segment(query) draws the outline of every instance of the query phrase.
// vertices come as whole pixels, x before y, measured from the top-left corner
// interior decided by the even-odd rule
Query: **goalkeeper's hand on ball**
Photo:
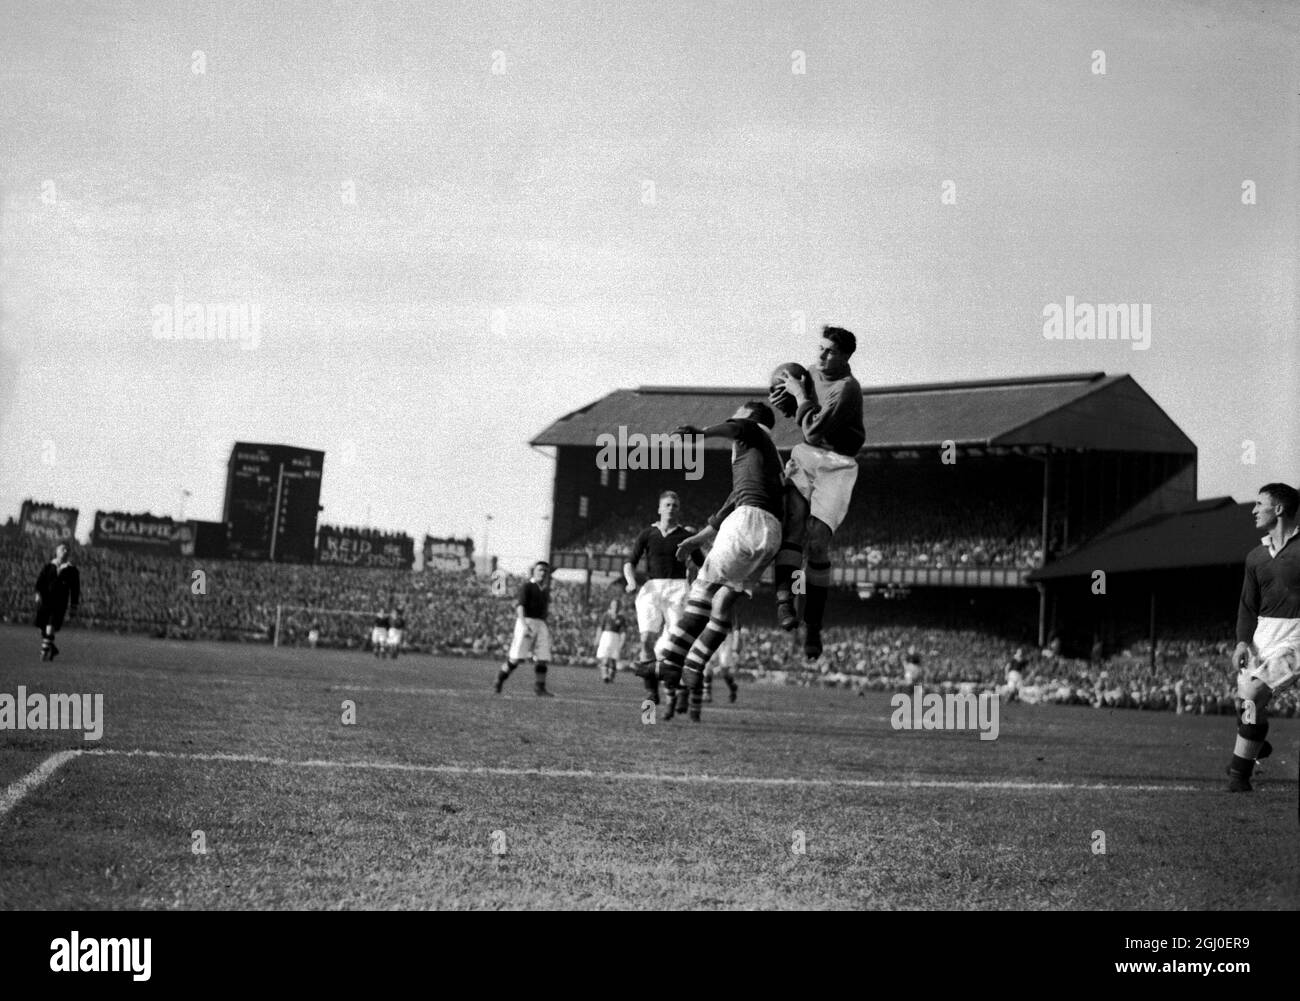
[[[793,395],[781,387],[775,387],[769,391],[768,402],[773,408],[787,418],[793,418],[797,410],[797,403]]]

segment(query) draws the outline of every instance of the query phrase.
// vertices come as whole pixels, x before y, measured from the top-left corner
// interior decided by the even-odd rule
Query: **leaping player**
[[[830,550],[832,536],[847,514],[858,472],[856,457],[865,442],[862,391],[847,362],[856,349],[856,337],[847,329],[825,326],[820,340],[817,364],[810,370],[812,393],[799,378],[787,374],[783,385],[773,386],[769,399],[772,405],[797,421],[804,439],[793,448],[786,468],[785,515],[781,548],[776,559],[777,614],[781,629],[793,632],[799,625],[792,592],[793,575],[806,561],[804,619],[806,627],[804,649],[809,661],[819,657],[823,649],[821,634],[828,591],[831,581]]]
[[[687,598],[685,610],[661,647],[660,673],[669,687],[678,686],[676,709],[689,709],[689,719],[700,722],[704,670],[732,627],[732,608],[740,593],[751,593],[780,548],[783,501],[782,464],[770,432],[776,419],[766,403],[751,401],[742,405],[728,421],[701,430],[686,424],[673,433],[731,438],[733,490],[722,508],[711,517],[706,528],[684,540],[676,552],[681,560],[709,542],[713,543]]]
[[[1230,792],[1252,792],[1249,780],[1257,760],[1267,757],[1272,749],[1266,738],[1269,727],[1265,708],[1273,694],[1293,686],[1300,674],[1300,544],[1297,514],[1300,509],[1300,492],[1286,484],[1272,483],[1261,487],[1253,511],[1256,528],[1267,531],[1260,544],[1247,555],[1236,630],[1237,642],[1231,661],[1238,670],[1238,694],[1242,702],[1234,753],[1228,769]]]
[[[688,592],[686,560],[678,556],[678,547],[694,533],[692,528],[679,524],[680,499],[673,490],[660,493],[658,509],[659,520],[642,531],[635,541],[629,560],[624,563],[623,570],[627,593],[637,592],[636,567],[642,558],[646,557],[647,579],[637,594],[635,605],[641,644],[640,655],[633,669],[644,681],[647,697],[657,704],[660,700],[655,645],[661,634],[675,625],[682,611]],[[665,717],[671,719],[674,703],[671,687]],[[702,565],[703,559],[697,551],[691,559],[697,567]]]

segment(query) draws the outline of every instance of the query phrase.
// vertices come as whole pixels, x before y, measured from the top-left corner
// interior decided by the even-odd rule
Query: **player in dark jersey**
[[[618,597],[610,601],[608,609],[601,621],[597,639],[596,659],[601,670],[602,682],[613,683],[617,670],[617,663],[622,646],[625,623]]]
[[[539,560],[532,568],[530,580],[521,585],[517,594],[515,630],[507,661],[501,668],[493,688],[499,695],[505,682],[523,659],[533,659],[535,668],[535,695],[550,698],[552,694],[546,687],[546,676],[551,655],[551,637],[547,619],[550,595],[550,564]]]
[[[394,609],[390,616],[386,642],[389,657],[396,660],[402,647],[406,625],[402,609]]]
[[[659,520],[646,528],[637,537],[629,560],[624,563],[623,571],[628,594],[639,591],[634,570],[644,555],[647,567],[647,580],[640,588],[635,604],[641,643],[640,655],[634,672],[644,680],[647,696],[657,704],[660,700],[656,663],[655,643],[662,633],[676,622],[684,606],[689,586],[686,562],[678,558],[677,551],[680,544],[694,533],[694,528],[677,523],[681,500],[674,491],[663,491],[659,498]],[[697,567],[704,562],[698,551],[691,558]]]
[[[773,412],[764,402],[751,401],[741,406],[729,420],[701,430],[687,424],[673,433],[731,438],[733,490],[722,508],[709,519],[708,526],[680,544],[677,555],[682,559],[712,540],[711,549],[693,585],[684,612],[664,643],[658,668],[667,685],[678,687],[676,708],[688,709],[691,721],[701,720],[703,674],[711,657],[726,638],[732,624],[732,609],[739,593],[751,593],[780,547],[784,488],[780,456],[772,440]]]
[[[787,481],[782,547],[776,561],[777,614],[780,627],[790,632],[798,627],[792,587],[795,572],[807,562],[804,578],[805,655],[812,661],[822,654],[821,632],[831,577],[830,550],[832,536],[846,516],[858,472],[856,457],[865,442],[862,391],[847,362],[856,349],[856,338],[849,330],[824,326],[816,365],[810,370],[811,388],[790,376],[782,387],[774,387],[770,399],[774,406],[795,419],[805,439],[793,448],[785,470]]]
[[[52,661],[60,651],[54,642],[55,633],[62,627],[66,615],[75,615],[81,598],[79,571],[68,559],[69,548],[67,544],[61,543],[56,546],[54,559],[42,567],[35,584],[35,596],[36,608],[35,624],[42,635],[41,662]]]
[[[1232,666],[1237,669],[1238,695],[1242,702],[1233,757],[1228,768],[1230,792],[1248,792],[1253,790],[1249,780],[1257,760],[1267,757],[1273,749],[1266,738],[1269,726],[1265,709],[1272,695],[1295,684],[1300,673],[1300,521],[1300,492],[1286,484],[1272,483],[1261,487],[1253,511],[1255,527],[1267,533],[1247,556],[1236,630],[1237,643],[1232,656]]]
[[[388,616],[382,612],[374,618],[372,629],[371,639],[374,657],[380,658],[384,656],[387,643],[390,621]]]

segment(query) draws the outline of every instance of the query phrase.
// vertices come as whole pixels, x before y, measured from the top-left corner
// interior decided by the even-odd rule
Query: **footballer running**
[[[814,661],[823,651],[821,633],[831,577],[830,550],[832,536],[847,514],[858,472],[856,457],[865,442],[862,389],[848,366],[856,347],[856,336],[846,329],[825,326],[820,340],[817,364],[810,371],[807,381],[787,372],[783,380],[772,386],[769,402],[798,424],[804,440],[793,447],[786,468],[785,514],[781,547],[776,559],[777,616],[782,630],[793,631],[799,624],[792,591],[793,574],[806,562],[804,616],[806,628],[804,648],[807,658]]]
[[[641,644],[640,655],[634,668],[636,675],[643,678],[648,698],[659,704],[659,679],[656,672],[656,642],[663,632],[676,624],[687,597],[688,583],[686,561],[678,556],[678,547],[695,532],[693,528],[679,524],[680,499],[674,491],[663,491],[659,497],[658,508],[659,520],[651,524],[637,536],[630,556],[623,567],[627,593],[637,592],[635,607]],[[638,591],[636,568],[643,556],[646,560],[647,578]],[[667,717],[671,719],[673,708],[673,689],[668,689]],[[697,567],[704,562],[698,551],[691,559]]]
[[[523,659],[533,659],[535,677],[534,692],[538,697],[551,697],[553,693],[546,689],[546,676],[551,655],[551,636],[547,620],[550,596],[550,564],[545,561],[539,561],[532,566],[530,579],[522,584],[517,594],[516,605],[516,623],[507,661],[502,665],[494,684],[494,691],[500,695],[504,683]]]

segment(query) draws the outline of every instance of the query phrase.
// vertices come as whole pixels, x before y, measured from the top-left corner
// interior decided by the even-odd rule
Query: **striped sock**
[[[697,637],[709,625],[712,600],[713,595],[720,585],[712,584],[702,589],[700,594],[693,593],[688,600],[684,611],[668,634],[661,647],[660,660],[680,670]]]
[[[686,657],[682,678],[682,685],[689,694],[688,707],[692,719],[698,719],[701,711],[704,697],[704,679],[708,662],[724,641],[731,627],[729,622],[714,617],[709,619],[707,625],[696,639]]]
[[[692,683],[687,686],[691,687],[702,682],[705,669],[709,661],[725,640],[731,628],[730,622],[711,616],[706,626],[696,638],[685,659],[686,674],[684,680],[690,679]]]

